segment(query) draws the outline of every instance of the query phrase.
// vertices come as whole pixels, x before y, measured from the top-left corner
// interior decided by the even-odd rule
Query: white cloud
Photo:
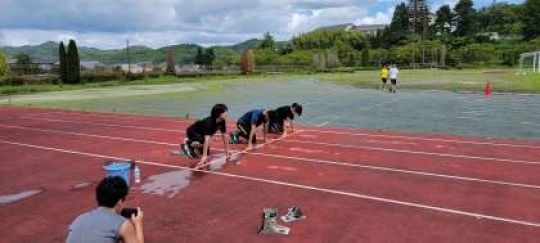
[[[91,0],[0,0],[2,4],[0,11],[0,35],[4,36],[3,45],[12,45],[36,44],[50,40],[64,40],[69,37],[75,37],[80,45],[104,48],[115,48],[122,47],[128,38],[134,45],[146,45],[154,47],[180,43],[219,44],[229,44],[260,36],[268,31],[275,35],[277,39],[287,39],[300,32],[305,32],[318,27],[346,23],[387,23],[389,19],[388,13],[371,13],[367,10],[378,2],[374,0],[223,0],[219,1],[209,0]],[[390,1],[385,5],[394,5]]]

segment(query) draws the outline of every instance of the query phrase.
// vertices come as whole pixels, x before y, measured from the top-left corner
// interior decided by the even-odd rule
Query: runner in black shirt
[[[226,124],[225,119],[228,109],[226,105],[222,104],[216,104],[212,109],[211,116],[205,118],[197,121],[187,128],[185,141],[181,146],[182,151],[188,158],[192,159],[197,157],[195,150],[196,148],[199,155],[202,155],[200,164],[206,163],[209,152],[211,137],[219,130],[224,143],[226,156],[229,158],[228,143],[226,137]]]
[[[291,133],[294,129],[293,124],[294,117],[295,119],[295,114],[301,117],[303,108],[299,103],[294,103],[290,106],[283,106],[269,112],[270,121],[269,128],[269,133],[281,134],[282,133],[284,137],[287,133],[284,127],[289,127]],[[287,122],[287,124],[284,123]]]

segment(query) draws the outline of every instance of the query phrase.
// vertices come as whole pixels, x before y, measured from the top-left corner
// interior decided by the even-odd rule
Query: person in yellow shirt
[[[388,69],[386,64],[383,64],[381,70],[382,87],[380,88],[385,89],[386,83],[387,83],[388,75]]]

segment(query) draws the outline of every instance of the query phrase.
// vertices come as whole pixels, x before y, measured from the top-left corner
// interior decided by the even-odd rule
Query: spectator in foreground
[[[143,213],[138,207],[136,213],[132,214],[129,219],[120,215],[125,200],[129,190],[127,185],[123,178],[117,176],[104,178],[96,188],[96,196],[98,207],[77,217],[71,224],[68,229],[66,243],[107,243],[111,242],[140,243],[144,243],[143,228]]]

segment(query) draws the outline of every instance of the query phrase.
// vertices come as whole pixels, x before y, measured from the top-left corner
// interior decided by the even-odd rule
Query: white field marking
[[[35,131],[44,132],[56,133],[69,135],[80,136],[93,137],[103,139],[115,140],[124,141],[144,143],[151,144],[161,145],[174,146],[178,146],[179,144],[180,143],[176,144],[171,143],[155,141],[146,140],[134,139],[119,137],[100,135],[84,133],[72,132],[63,131],[57,130],[45,129],[29,127],[9,125],[0,124],[0,127],[15,129]]]
[[[487,112],[481,111],[462,111],[459,113],[466,114],[473,114],[471,115],[479,114],[483,114]]]
[[[328,120],[328,121],[323,122],[317,125],[319,127],[325,126],[332,122],[332,120]]]
[[[286,140],[289,142],[293,142],[309,144],[314,144],[330,146],[334,146],[348,148],[354,148],[375,150],[384,151],[403,153],[419,154],[440,156],[441,157],[446,157],[463,158],[485,160],[492,160],[496,161],[516,163],[533,164],[540,164],[540,162],[536,161],[518,160],[499,158],[487,157],[475,156],[471,156],[456,154],[450,154],[430,152],[409,150],[396,149],[388,148],[376,147],[362,146],[350,145],[327,143],[319,142],[315,142],[295,140]],[[35,118],[28,118],[30,119],[47,120],[63,122],[105,126],[120,127],[134,128],[148,130],[166,131],[181,132],[181,130],[173,130],[144,127],[129,126],[109,124],[100,123],[80,122],[60,120],[55,119]],[[305,130],[299,130],[298,133],[303,132],[307,130]],[[308,130],[309,131],[315,131],[313,130]]]
[[[187,120],[181,120],[176,117],[167,117],[159,118],[141,115],[135,114],[124,114],[120,113],[113,115],[108,115],[91,113],[87,113],[75,111],[69,112],[59,111],[51,112],[43,113],[36,115],[28,115],[31,117],[39,117],[46,116],[52,114],[63,114],[71,116],[83,117],[87,117],[110,118],[118,118],[123,119],[129,121],[143,121],[147,120],[167,122],[166,121],[172,122],[190,123],[195,121]],[[140,116],[138,117],[130,117],[132,116]],[[47,116],[43,118],[48,118]]]
[[[244,153],[245,154],[250,154],[268,157],[281,158],[319,163],[329,164],[341,166],[354,167],[375,170],[396,172],[397,173],[413,174],[417,175],[437,177],[449,179],[471,181],[484,183],[495,184],[519,187],[536,189],[540,189],[540,186],[527,184],[509,182],[496,180],[492,180],[476,178],[434,173],[428,172],[408,170],[396,169],[388,167],[373,166],[361,164],[357,164],[326,160],[287,156],[272,154],[254,152],[250,152],[246,149],[233,153],[231,157]],[[65,134],[79,136],[83,136],[94,137],[102,139],[116,140],[132,142],[136,142],[150,144],[170,146],[176,147],[178,144],[154,141],[150,140],[131,139],[126,138],[80,133],[43,129],[15,126],[1,125],[0,123],[0,127],[37,131],[46,132]],[[220,158],[194,168],[199,169],[208,165],[222,160],[224,158]],[[275,142],[280,140],[273,140],[264,144]],[[214,148],[215,150],[224,151],[224,149]],[[302,130],[298,130],[290,134],[292,136],[295,132],[299,132]]]
[[[327,160],[306,158],[293,156],[288,156],[272,154],[261,153],[255,152],[251,152],[250,154],[268,157],[280,158],[287,159],[295,161],[303,161],[326,164],[367,169],[372,170],[387,171],[392,172],[409,174],[425,176],[438,177],[448,179],[469,181],[501,185],[519,187],[530,189],[540,189],[540,185],[535,185],[509,182],[497,180],[492,180],[469,177],[440,174],[428,172],[409,170],[397,169],[389,167],[374,166],[361,164],[349,163]]]
[[[158,128],[148,127],[136,126],[124,125],[112,124],[108,123],[90,122],[76,121],[59,119],[45,118],[31,117],[25,116],[21,116],[17,118],[28,119],[37,120],[50,121],[66,123],[82,124],[89,125],[95,125],[102,126],[115,127],[130,128],[144,130],[156,131],[171,132],[183,132],[183,130],[169,129]]]
[[[410,136],[396,135],[373,134],[365,133],[353,133],[343,132],[324,130],[302,129],[302,132],[314,132],[332,134],[338,135],[357,136],[378,137],[382,137],[404,139],[415,140],[428,141],[449,142],[467,144],[485,145],[496,146],[516,147],[525,148],[540,148],[540,146],[521,144],[496,143],[492,142],[467,141],[467,140],[442,139],[436,138],[427,138]],[[17,118],[27,119],[42,120],[51,121],[55,121],[67,123],[75,123],[91,125],[95,125],[117,127],[131,128],[143,130],[161,131],[170,132],[183,132],[183,130],[178,130],[158,128],[139,126],[121,125],[105,123],[86,122],[58,119],[42,118],[25,116],[21,116]],[[227,128],[236,128],[236,126],[232,125],[228,125]]]
[[[459,117],[455,117],[458,119],[463,119],[476,120],[480,120],[478,118],[470,117],[463,116]]]
[[[142,126],[124,125],[108,123],[96,122],[74,121],[75,120],[58,119],[41,117],[29,116],[20,116],[16,118],[25,119],[39,120],[50,121],[54,121],[66,123],[84,124],[91,125],[109,126],[113,127],[117,127],[130,128],[142,130],[160,131],[169,132],[183,132],[186,130],[184,129],[180,129],[178,130],[174,129],[158,128]],[[227,125],[227,128],[231,128],[234,129],[237,127],[234,125]],[[193,123],[197,120],[192,120],[194,121],[189,121]]]
[[[232,158],[234,156],[238,156],[241,154],[245,154],[252,150],[264,147],[264,146],[281,140],[289,136],[295,135],[294,134],[303,131],[301,130],[295,130],[297,131],[293,131],[291,134],[287,134],[284,136],[280,136],[280,137],[276,139],[270,140],[262,144],[254,146],[250,148],[245,148],[245,149],[238,152],[232,153],[230,157]],[[227,154],[225,157],[216,159],[207,163],[206,162],[203,166],[202,164],[201,167],[210,165],[211,164],[215,163],[222,160],[227,159]],[[220,149],[219,150],[223,151],[226,149]]]
[[[262,182],[267,184],[280,185],[295,188],[327,193],[330,194],[344,196],[397,205],[451,214],[495,221],[524,226],[540,227],[540,223],[536,222],[519,220],[509,218],[490,215],[435,206],[411,202],[404,201],[388,198],[379,197],[356,193],[318,187],[275,180],[261,178],[215,171],[199,170],[187,167],[166,164],[155,162],[138,160],[137,163],[161,167],[170,168],[181,169],[200,172],[232,178],[240,179],[250,181]],[[8,144],[18,146],[51,151],[73,154],[82,155],[90,157],[125,160],[125,158],[107,155],[96,154],[56,148],[22,143],[14,142],[0,139],[0,143]]]
[[[412,150],[398,149],[378,147],[362,146],[358,145],[336,144],[332,143],[316,142],[309,141],[295,140],[292,139],[285,142],[290,142],[304,144],[310,144],[328,146],[338,147],[343,148],[362,149],[384,151],[389,152],[402,153],[417,154],[426,155],[430,155],[442,157],[463,158],[469,159],[484,160],[489,160],[502,162],[517,163],[529,164],[540,165],[540,161],[517,160],[513,159],[499,158],[492,157],[472,156],[457,154],[452,154],[433,152],[418,151]]]
[[[403,139],[427,141],[447,142],[469,144],[484,145],[497,146],[516,147],[540,149],[540,146],[521,144],[512,144],[502,143],[486,142],[474,141],[460,140],[450,139],[430,138],[416,137],[412,136],[396,135],[373,134],[367,133],[354,133],[333,131],[325,130],[303,129],[303,132],[312,132],[329,134],[351,136],[355,136],[378,137],[392,138]]]

